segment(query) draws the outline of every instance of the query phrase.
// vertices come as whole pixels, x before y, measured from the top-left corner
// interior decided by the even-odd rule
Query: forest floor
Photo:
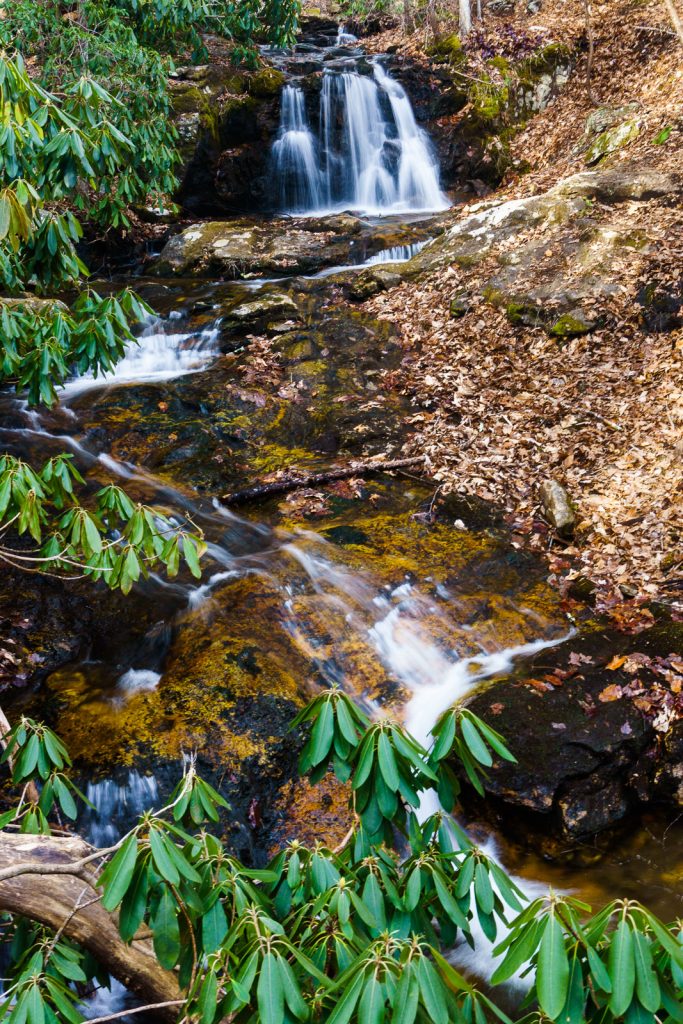
[[[594,6],[595,53],[591,103],[586,86],[585,28],[582,5],[545,0],[539,13],[487,17],[470,45],[468,73],[476,75],[477,53],[505,53],[511,39],[534,33],[566,44],[579,55],[570,81],[557,98],[512,138],[512,153],[517,167],[486,200],[504,201],[541,194],[566,177],[586,170],[583,140],[588,116],[598,108],[632,104],[640,131],[631,143],[599,164],[637,175],[642,168],[668,173],[677,185],[672,194],[645,202],[620,204],[618,230],[645,240],[642,245],[621,249],[611,267],[614,289],[596,297],[598,327],[585,336],[557,341],[541,326],[514,326],[479,293],[490,276],[495,255],[471,268],[452,265],[373,298],[368,308],[398,325],[406,351],[400,378],[391,382],[409,396],[415,409],[408,452],[425,452],[442,486],[502,503],[518,544],[547,551],[553,571],[564,579],[591,578],[604,599],[666,600],[676,618],[683,616],[683,278],[683,210],[679,201],[683,167],[683,52],[660,2],[608,2]],[[576,507],[577,527],[572,542],[562,542],[542,519],[539,485],[549,477],[563,483]],[[408,37],[391,30],[374,37],[370,45],[379,52],[393,45],[402,54],[426,61],[424,32]],[[552,240],[533,273],[572,274],[575,269]],[[464,317],[455,320],[448,311],[453,295],[463,286],[474,299]],[[657,298],[662,323],[646,319],[639,297],[647,287]],[[614,229],[614,211],[596,202],[595,225]],[[542,228],[520,233],[519,242],[542,239]],[[465,218],[478,198],[457,214]]]

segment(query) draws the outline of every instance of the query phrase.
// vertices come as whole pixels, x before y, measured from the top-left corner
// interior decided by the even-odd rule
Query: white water
[[[325,71],[320,101],[318,134],[316,139],[306,116],[304,93],[298,86],[289,85],[283,90],[280,131],[273,148],[274,162],[281,205],[285,213],[316,215],[349,209],[368,215],[385,215],[391,213],[433,212],[448,208],[449,202],[440,187],[438,166],[428,136],[417,124],[409,99],[403,87],[390,76],[379,63],[374,63],[372,77],[353,71]]]
[[[131,696],[139,692],[155,690],[161,678],[160,673],[145,669],[133,669],[131,668],[120,677],[117,684],[118,689]]]
[[[351,33],[347,32],[344,24],[340,24],[338,30],[336,41],[337,46],[352,45],[358,41],[358,37]]]
[[[134,382],[159,381],[174,378],[203,369],[218,353],[217,341],[220,333],[217,325],[194,333],[182,333],[171,329],[171,323],[175,319],[172,314],[167,321],[154,317],[144,328],[138,339],[128,345],[124,357],[111,372],[98,375],[86,374],[67,383],[62,391],[65,396],[71,396],[90,388],[110,384]]]
[[[281,104],[281,115],[280,132],[273,148],[274,161],[281,205],[292,213],[300,213],[319,208],[322,202],[321,181],[318,165],[317,144],[308,124],[305,107],[305,99],[303,91],[297,87],[289,85],[283,89]]]
[[[136,770],[131,770],[128,774],[127,781],[122,783],[110,778],[88,783],[85,796],[94,807],[83,814],[82,823],[85,828],[88,840],[96,847],[106,847],[116,842],[125,831],[119,824],[120,818],[125,815],[126,821],[133,820],[145,811],[158,805],[158,787],[154,776],[142,775]]]

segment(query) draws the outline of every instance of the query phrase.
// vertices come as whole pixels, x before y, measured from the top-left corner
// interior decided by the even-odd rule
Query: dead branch
[[[79,838],[65,838],[50,836],[18,835],[1,832],[0,837],[0,873],[5,879],[0,884],[0,910],[28,918],[64,934],[92,954],[113,976],[147,1003],[155,1003],[162,1020],[174,1021],[178,1015],[172,1010],[182,998],[175,976],[160,966],[150,942],[137,939],[127,945],[119,936],[117,915],[108,913],[101,905],[95,873],[84,870],[91,848]],[[13,876],[13,869],[29,862],[33,867],[33,874]]]
[[[663,0],[671,21],[677,35],[682,45],[683,45],[683,23],[673,0]]]
[[[258,484],[244,490],[223,495],[222,500],[229,504],[235,505],[299,489],[317,486],[340,479],[365,476],[424,463],[424,456],[415,456],[407,458],[391,460],[374,460],[352,463],[348,466],[334,468],[322,473],[283,477],[277,480]]]

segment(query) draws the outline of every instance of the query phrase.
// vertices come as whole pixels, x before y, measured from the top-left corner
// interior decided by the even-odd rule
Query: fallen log
[[[116,915],[106,912],[100,902],[101,891],[97,890],[95,873],[76,864],[93,850],[81,839],[2,833],[0,837],[0,870],[6,874],[0,885],[0,910],[28,918],[62,933],[90,952],[113,976],[147,1003],[166,1004],[155,1011],[160,1019],[174,1021],[178,1016],[178,1001],[183,998],[174,974],[161,968],[149,940],[134,940],[128,945],[120,938]],[[12,869],[21,867],[23,873],[8,878]],[[35,871],[29,873],[24,870],[27,864],[35,865]],[[73,861],[74,874],[65,873]]]
[[[278,494],[283,494],[298,489],[317,486],[341,479],[371,475],[424,463],[424,456],[415,456],[394,460],[370,460],[355,462],[343,467],[337,467],[321,473],[286,476],[279,479],[258,484],[243,490],[223,495],[222,500],[228,504],[240,504]]]

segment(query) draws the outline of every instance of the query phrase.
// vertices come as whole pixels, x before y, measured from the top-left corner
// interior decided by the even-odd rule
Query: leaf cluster
[[[201,576],[200,560],[206,546],[200,535],[175,523],[151,507],[133,503],[123,490],[114,485],[108,485],[95,492],[93,507],[87,508],[78,501],[76,488],[85,484],[70,455],[62,455],[49,459],[39,470],[11,455],[0,455],[0,560],[20,568],[36,565],[56,573],[86,575],[94,581],[102,580],[111,588],[128,593],[136,582],[162,565],[171,577],[178,573],[182,559],[193,576]],[[8,546],[3,542],[10,530],[35,546]]]

